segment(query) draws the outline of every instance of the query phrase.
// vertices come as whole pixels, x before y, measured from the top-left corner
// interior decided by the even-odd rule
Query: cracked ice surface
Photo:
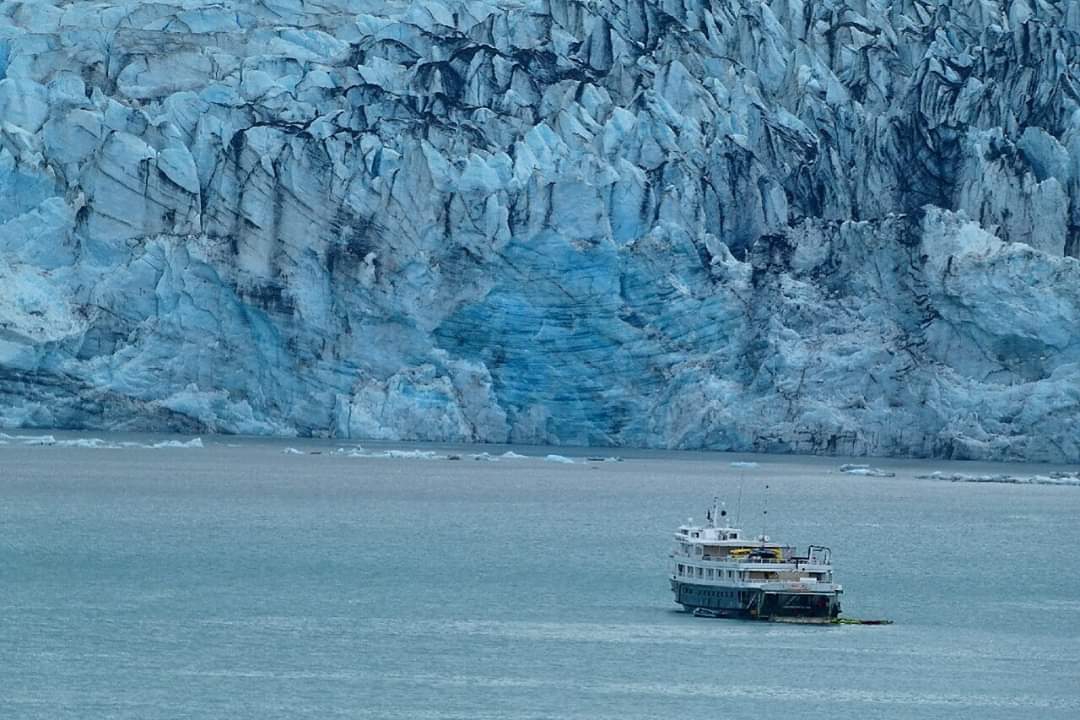
[[[1080,105],[1080,4],[1066,0],[691,0],[533,1],[169,0],[162,2],[0,2],[0,425],[331,435],[389,440],[482,441],[1067,460],[1080,458]]]

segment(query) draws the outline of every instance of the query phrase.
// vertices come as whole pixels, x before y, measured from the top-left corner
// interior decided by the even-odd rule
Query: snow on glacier
[[[1080,102],[1080,4],[1066,0],[603,0],[320,0],[35,2],[0,0],[0,426],[337,436],[369,439],[612,445],[1068,461],[1080,458]]]

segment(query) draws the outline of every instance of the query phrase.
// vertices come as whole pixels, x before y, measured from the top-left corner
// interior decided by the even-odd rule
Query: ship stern
[[[760,593],[755,604],[756,616],[761,619],[783,622],[814,623],[831,623],[840,615],[840,590],[820,591],[813,591],[789,589],[764,589]]]

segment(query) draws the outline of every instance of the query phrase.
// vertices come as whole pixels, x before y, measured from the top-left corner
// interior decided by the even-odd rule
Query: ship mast
[[[743,486],[744,474],[740,474],[740,478],[738,498],[736,520],[736,527],[741,527],[741,506]]]
[[[762,524],[761,542],[764,547],[767,537],[766,533],[767,525],[767,506],[769,485],[766,483],[763,498],[763,515]]]

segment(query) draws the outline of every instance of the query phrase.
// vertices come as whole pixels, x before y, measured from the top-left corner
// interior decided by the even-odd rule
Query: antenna
[[[767,512],[768,512],[767,507],[769,484],[765,485],[763,500],[763,519],[761,538],[762,546],[766,542]]]
[[[736,517],[736,526],[741,528],[741,507],[744,473],[740,473],[740,479],[737,510]]]

